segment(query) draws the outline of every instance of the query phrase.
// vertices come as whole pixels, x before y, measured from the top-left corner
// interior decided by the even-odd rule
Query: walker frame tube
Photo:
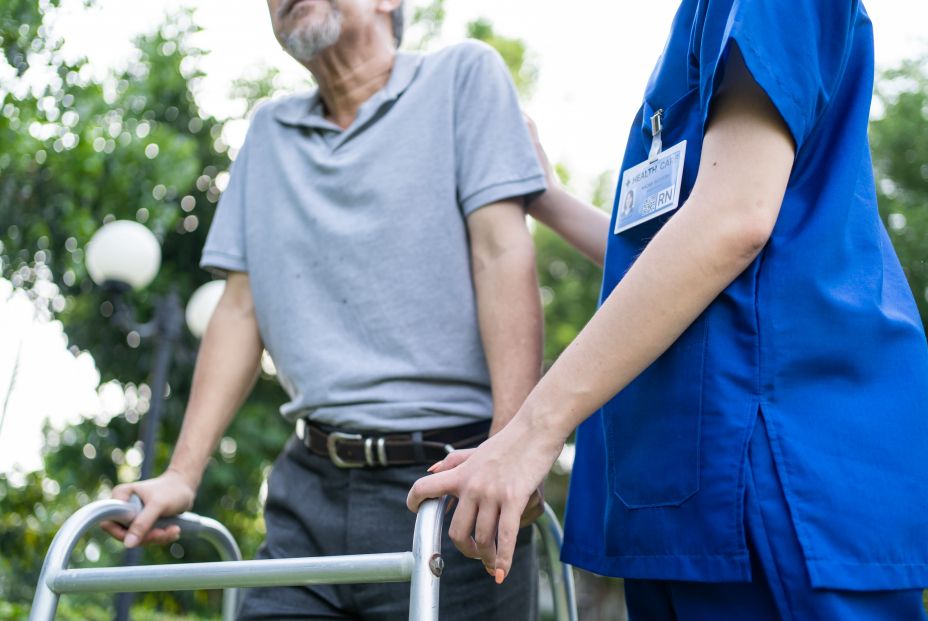
[[[410,619],[416,621],[438,621],[439,587],[442,570],[441,543],[446,499],[424,501],[417,515],[412,552],[243,561],[238,546],[229,531],[217,521],[190,513],[158,521],[157,526],[179,525],[185,536],[196,536],[211,543],[223,560],[216,562],[108,568],[68,569],[71,555],[78,540],[92,528],[105,520],[131,521],[142,507],[135,497],[132,502],[102,500],[87,505],[73,514],[58,531],[46,555],[29,618],[30,621],[53,621],[60,595],[65,593],[162,591],[224,588],[222,618],[226,621],[234,621],[237,610],[237,587],[354,583],[410,582]],[[558,560],[562,537],[558,520],[547,505],[536,526],[550,569],[550,579],[556,618],[562,621],[577,621],[572,569]]]

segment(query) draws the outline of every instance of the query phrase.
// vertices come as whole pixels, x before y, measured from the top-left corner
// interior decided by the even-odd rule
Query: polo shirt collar
[[[318,88],[287,98],[278,105],[275,114],[276,120],[286,125],[316,129],[326,129],[342,132],[341,128],[326,119],[324,107]],[[422,55],[403,52],[397,52],[390,78],[384,87],[361,106],[355,124],[364,117],[368,117],[383,105],[398,98],[414,81],[422,61]]]

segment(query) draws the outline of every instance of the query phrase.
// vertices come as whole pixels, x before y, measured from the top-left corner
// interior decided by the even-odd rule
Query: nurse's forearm
[[[553,440],[562,440],[584,419],[627,385],[672,345],[713,300],[750,265],[772,235],[795,158],[791,135],[773,105],[747,71],[737,51],[732,54],[704,140],[697,180],[689,199],[651,241],[596,314],[526,400],[522,413],[532,425],[551,430]]]
[[[747,268],[762,248],[765,239],[721,217],[712,217],[713,211],[692,199],[655,237],[591,320],[555,363],[522,408],[534,424],[550,430],[557,436],[565,438],[581,422],[629,383],[662,354],[733,280]]]
[[[609,232],[609,217],[605,212],[574,196],[559,185],[554,185],[532,203],[529,212],[534,218],[551,228],[582,254],[599,267],[603,267],[605,251]]]

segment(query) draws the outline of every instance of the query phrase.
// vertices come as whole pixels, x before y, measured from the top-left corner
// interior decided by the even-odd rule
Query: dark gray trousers
[[[275,463],[269,482],[265,514],[267,536],[256,557],[263,559],[411,551],[415,517],[405,506],[406,495],[414,481],[426,474],[424,466],[395,467],[379,469],[338,469],[327,459],[310,453],[297,439],[293,437]],[[463,557],[446,536],[450,515],[445,519],[442,553],[446,564],[440,583],[440,621],[516,621],[537,619],[537,568],[530,527],[521,531],[512,571],[503,585],[497,586],[479,561]],[[240,613],[240,620],[267,620],[271,619],[405,621],[408,617],[409,583],[390,584],[326,585],[246,589]]]

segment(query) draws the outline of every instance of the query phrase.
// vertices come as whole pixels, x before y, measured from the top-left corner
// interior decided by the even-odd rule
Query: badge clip
[[[652,143],[649,156],[649,163],[654,163],[662,152],[662,141],[663,119],[664,112],[663,109],[658,109],[653,116],[652,114],[651,121]]]

